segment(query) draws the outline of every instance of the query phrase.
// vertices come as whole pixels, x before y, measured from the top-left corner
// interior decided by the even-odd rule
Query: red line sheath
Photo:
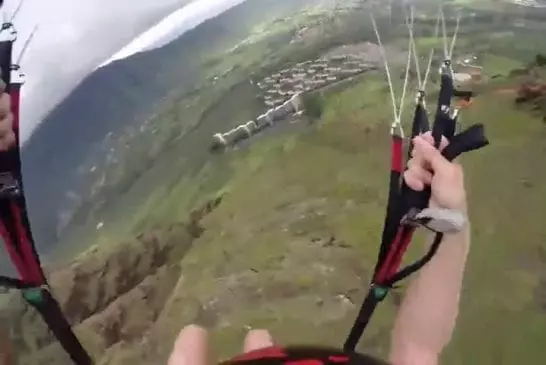
[[[390,247],[387,255],[385,260],[383,264],[378,271],[374,281],[380,284],[386,281],[387,278],[390,271],[391,263],[395,257],[396,253],[398,250],[401,242],[402,234],[402,227],[399,227],[396,235]]]
[[[261,359],[265,358],[278,359],[286,358],[287,354],[283,348],[277,346],[269,347],[252,351],[244,354],[239,355],[230,360],[228,363],[243,361],[248,361]]]
[[[397,172],[401,174],[403,169],[403,165],[402,150],[403,141],[401,137],[397,136],[392,136],[391,149],[392,154],[391,155],[391,170]]]
[[[412,240],[413,230],[403,237],[404,227],[400,226],[394,239],[389,247],[389,250],[383,264],[380,268],[375,278],[375,281],[380,284],[386,281],[396,273],[402,261],[403,256]],[[403,148],[403,139],[399,136],[393,134],[391,142],[391,170],[400,174],[403,172],[403,156],[402,152]]]
[[[13,215],[15,219],[15,223],[17,232],[23,253],[23,259],[25,263],[28,270],[29,277],[26,279],[36,284],[41,284],[43,281],[40,268],[38,267],[39,263],[38,259],[35,256],[34,250],[32,248],[32,244],[29,239],[26,231],[22,223],[21,211],[17,205],[11,202],[10,207]]]
[[[395,275],[399,268],[402,262],[403,257],[407,250],[412,240],[414,229],[412,228],[410,232],[408,232],[403,238],[402,236],[402,241],[400,247],[397,251],[395,255],[388,274],[388,279]],[[403,230],[402,226],[401,228],[402,232]]]
[[[12,89],[10,90],[12,113],[14,118],[13,119],[13,129],[16,135],[18,136],[20,116],[20,85],[16,84],[12,84]]]
[[[10,202],[10,210],[14,218],[16,232],[18,237],[21,253],[20,257],[3,222],[0,222],[0,232],[4,239],[8,253],[22,280],[29,282],[38,284],[43,282],[43,278],[41,273],[41,269],[37,266],[39,262],[36,257],[30,241],[22,222],[22,212],[15,203]],[[13,116],[13,130],[17,137],[17,149],[18,147],[18,135],[20,115],[20,85],[12,84],[12,89],[10,90],[11,104]]]
[[[18,273],[19,273],[20,277],[23,281],[27,281],[28,277],[27,271],[23,261],[20,259],[22,259],[18,254],[14,246],[10,236],[3,222],[0,220],[0,234],[4,241],[5,246],[7,250],[11,260],[15,266]]]

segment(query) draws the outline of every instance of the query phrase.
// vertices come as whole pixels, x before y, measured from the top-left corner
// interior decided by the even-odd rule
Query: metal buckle
[[[422,226],[436,233],[455,233],[461,231],[466,223],[466,217],[462,212],[454,210],[439,208],[427,208],[420,211],[412,209],[403,217],[401,223],[415,227]]]
[[[2,172],[0,175],[0,199],[8,199],[18,197],[21,195],[21,190],[19,182],[13,176],[10,172]]]

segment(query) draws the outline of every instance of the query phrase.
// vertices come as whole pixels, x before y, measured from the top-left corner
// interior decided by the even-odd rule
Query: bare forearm
[[[460,295],[465,265],[470,243],[468,226],[462,231],[456,234],[445,235],[442,243],[436,255],[426,266],[422,268],[408,288],[397,318],[392,336],[391,362],[395,365],[407,365],[404,359],[415,358],[407,352],[427,354],[428,359],[423,358],[420,365],[435,364],[437,356],[451,339],[458,313]]]

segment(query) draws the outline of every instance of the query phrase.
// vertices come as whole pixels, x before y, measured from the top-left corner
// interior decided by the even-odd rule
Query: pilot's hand
[[[430,206],[434,206],[449,209],[464,211],[466,210],[466,196],[464,182],[463,169],[457,162],[450,162],[443,157],[440,151],[448,145],[447,140],[443,140],[439,150],[434,147],[434,140],[430,132],[428,132],[413,139],[414,147],[412,157],[408,163],[408,168],[404,175],[405,180],[409,187],[417,191],[422,191],[428,184],[431,188],[431,197]]]
[[[175,343],[173,351],[168,361],[168,365],[209,365],[209,358],[208,337],[207,333],[203,328],[193,325],[189,325],[181,331],[178,338]],[[273,341],[269,333],[264,330],[250,330],[244,341],[243,350],[245,353],[273,346]]]

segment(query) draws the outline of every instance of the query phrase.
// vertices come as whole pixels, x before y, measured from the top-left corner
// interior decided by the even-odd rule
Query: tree
[[[543,55],[539,53],[540,54],[537,54],[535,58],[535,62],[537,66],[546,66],[546,56]]]
[[[302,100],[304,109],[307,115],[312,119],[320,119],[323,113],[324,109],[324,101],[322,96],[319,92],[314,94],[310,94],[304,95]]]

